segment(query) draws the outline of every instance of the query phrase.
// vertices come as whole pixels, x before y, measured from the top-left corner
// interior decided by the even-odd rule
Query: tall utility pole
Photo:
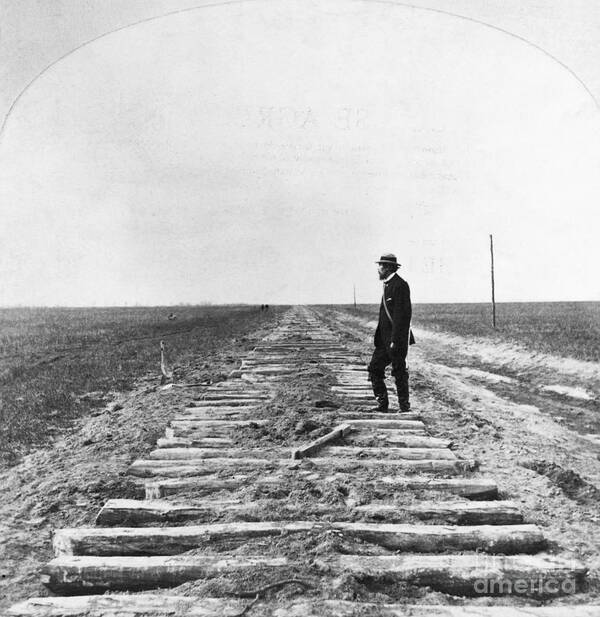
[[[354,310],[356,310],[356,287],[354,283],[353,288],[353,296]]]
[[[493,328],[496,329],[496,316],[495,293],[494,268],[494,258],[493,237],[490,233],[490,243],[491,265],[491,279],[492,301],[492,308]]]

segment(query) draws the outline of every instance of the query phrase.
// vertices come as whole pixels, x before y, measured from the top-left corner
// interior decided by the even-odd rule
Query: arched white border
[[[30,80],[23,88],[12,102],[0,125],[0,141],[1,141],[8,121],[17,104],[32,85],[49,70],[63,60],[80,49],[114,33],[146,23],[184,13],[208,8],[254,2],[265,0],[225,0],[219,2],[209,3],[168,12],[163,14],[150,17],[108,31],[82,43],[50,63]],[[523,37],[498,26],[467,16],[436,8],[419,6],[394,0],[348,0],[354,3],[361,2],[382,4],[441,14],[477,24],[497,31],[515,39],[537,50],[558,64],[570,74],[583,88],[594,102],[596,109],[600,112],[600,102],[594,95],[583,80],[567,65],[542,47]]]

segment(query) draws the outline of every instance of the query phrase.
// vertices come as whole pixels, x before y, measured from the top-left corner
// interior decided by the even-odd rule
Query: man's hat
[[[397,267],[401,266],[400,265],[397,261],[397,257],[393,254],[385,254],[381,256],[380,260],[379,260],[374,263],[381,264],[386,264],[393,265]]]

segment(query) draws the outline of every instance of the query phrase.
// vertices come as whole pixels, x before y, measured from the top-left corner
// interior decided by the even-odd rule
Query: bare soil
[[[102,505],[110,498],[132,498],[136,496],[136,487],[126,473],[129,464],[151,451],[173,415],[197,396],[201,388],[180,388],[162,389],[160,369],[157,362],[155,370],[139,376],[134,387],[125,393],[112,392],[112,400],[88,416],[75,421],[70,428],[64,427],[49,447],[39,449],[23,457],[20,462],[0,473],[0,610],[20,599],[49,594],[39,579],[39,568],[52,558],[52,533],[57,528],[93,525],[95,517]],[[203,346],[201,341],[194,341],[196,352],[178,355],[177,383],[213,383],[224,380],[231,370],[239,366],[240,358],[278,323],[280,312],[272,311],[268,318],[240,322],[234,334],[222,336],[218,343],[212,338]],[[258,329],[253,325],[256,321],[265,323]]]
[[[493,352],[480,359],[485,350],[468,338],[421,330],[409,355],[414,408],[420,412],[432,435],[451,439],[459,456],[479,459],[483,474],[497,480],[503,498],[518,501],[527,521],[542,525],[556,555],[583,560],[590,568],[587,591],[553,601],[563,604],[599,601],[600,591],[600,511],[597,494],[600,483],[599,447],[582,435],[597,431],[595,400],[572,399],[539,387],[554,382],[588,389],[598,396],[597,383],[572,371],[559,371],[560,357],[529,364],[522,370],[528,352],[521,349],[514,362],[494,359]],[[160,390],[154,375],[141,380],[137,389],[79,426],[48,449],[33,454],[2,476],[0,547],[2,551],[4,606],[30,596],[48,594],[38,581],[39,567],[52,557],[50,541],[54,527],[90,525],[105,499],[135,495],[135,487],[124,473],[129,463],[151,450],[172,415],[197,397],[197,392],[183,389]],[[375,472],[356,469],[358,488],[352,489],[343,482],[325,482],[291,472],[284,482],[270,489],[244,488],[235,498],[257,501],[256,520],[276,520],[295,508],[305,520],[320,520],[324,526],[315,532],[254,540],[239,546],[210,546],[213,551],[233,550],[239,554],[290,555],[297,564],[278,576],[300,577],[314,587],[304,594],[351,600],[460,604],[466,600],[416,587],[374,588],[348,578],[330,580],[315,565],[315,559],[338,553],[385,554],[389,551],[368,543],[350,542],[328,529],[327,520],[348,518],[347,497],[364,504],[377,497],[404,502],[415,498],[414,493],[374,495],[366,483]],[[232,435],[237,445],[270,448],[293,447],[325,433],[335,422],[335,407],[343,402],[328,389],[334,379],[326,368],[304,364],[296,376],[274,384],[274,399],[256,415],[272,420],[266,427],[256,426],[236,430]],[[370,355],[373,328],[368,319],[334,307],[314,309],[349,348],[366,364]],[[247,574],[182,585],[168,593],[187,595],[222,595],[261,587],[270,574],[256,570]],[[224,369],[224,358],[236,347],[231,340],[209,362],[216,375]],[[492,604],[536,604],[534,600],[481,598],[467,603]],[[271,598],[285,600],[303,591],[295,584],[270,593]],[[266,334],[264,328],[249,336],[248,345]],[[310,460],[298,464],[301,471],[311,472]],[[328,504],[330,513],[324,518],[318,508]],[[236,517],[224,513],[218,520],[223,523]],[[175,499],[195,500],[193,492]],[[190,381],[196,376],[191,368],[187,374]],[[258,604],[252,614],[261,615]]]

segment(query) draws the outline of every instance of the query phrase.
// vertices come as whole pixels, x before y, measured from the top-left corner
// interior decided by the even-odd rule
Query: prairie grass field
[[[43,445],[56,433],[75,419],[106,403],[112,392],[128,391],[135,381],[149,372],[156,377],[156,384],[160,383],[160,340],[164,338],[169,362],[176,366],[202,361],[202,357],[219,350],[224,341],[238,337],[242,345],[244,335],[275,317],[281,309],[273,306],[267,314],[252,306],[180,306],[176,307],[124,308],[28,308],[0,309],[0,461],[11,462],[34,446]],[[167,319],[170,313],[177,314],[174,320]]]
[[[497,330],[492,329],[492,311],[490,303],[448,304],[413,304],[413,322],[415,326],[470,337],[480,337],[518,343],[535,351],[596,362],[600,361],[600,302],[533,302],[529,303],[497,303]],[[357,313],[377,320],[379,305],[358,305]]]

